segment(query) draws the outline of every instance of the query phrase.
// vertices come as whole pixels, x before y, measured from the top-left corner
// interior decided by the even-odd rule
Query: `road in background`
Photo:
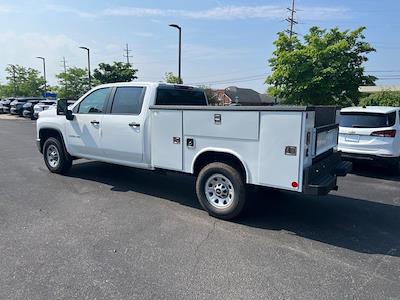
[[[135,298],[192,299],[341,299],[345,298],[376,299],[400,298],[400,178],[388,177],[383,170],[370,169],[360,170],[339,181],[339,191],[328,196],[318,198],[283,192],[252,191],[250,196],[254,201],[245,216],[234,222],[226,222],[209,217],[199,206],[196,199],[193,177],[171,173],[163,174],[83,160],[77,161],[66,177],[49,173],[35,145],[35,123],[29,120],[0,120],[0,299],[128,299]]]

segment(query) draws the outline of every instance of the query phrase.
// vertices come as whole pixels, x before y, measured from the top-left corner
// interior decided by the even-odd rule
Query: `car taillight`
[[[393,137],[393,139],[396,135],[396,130],[384,130],[382,131],[376,131],[371,133],[371,136],[388,137]]]

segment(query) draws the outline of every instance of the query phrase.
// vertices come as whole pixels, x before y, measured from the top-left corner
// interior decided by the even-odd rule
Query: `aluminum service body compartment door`
[[[169,169],[171,170],[182,171],[182,165],[183,153],[182,149],[183,145],[182,126],[183,119],[182,115],[182,111],[176,110],[151,110],[151,153],[152,165],[157,168]]]

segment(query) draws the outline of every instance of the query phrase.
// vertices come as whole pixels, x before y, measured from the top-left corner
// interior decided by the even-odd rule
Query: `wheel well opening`
[[[52,137],[57,138],[63,145],[63,141],[61,135],[57,130],[53,129],[48,129],[44,128],[39,131],[40,145],[40,150],[43,151],[43,147],[45,142],[48,138]]]
[[[208,164],[215,162],[218,162],[225,163],[233,167],[237,170],[238,170],[244,180],[246,181],[246,170],[244,166],[240,160],[234,155],[229,153],[210,151],[209,152],[205,152],[199,155],[199,156],[196,160],[194,166],[194,175],[198,175],[203,167],[204,167]]]

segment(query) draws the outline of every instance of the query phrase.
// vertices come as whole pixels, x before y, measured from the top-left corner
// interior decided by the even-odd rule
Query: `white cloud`
[[[54,12],[63,13],[69,13],[77,15],[81,17],[89,18],[93,18],[97,16],[95,14],[83,11],[77,9],[62,5],[50,4],[46,6],[46,10],[47,9]]]
[[[4,5],[0,4],[0,14],[4,14],[13,13],[17,12],[17,11],[14,7],[6,5]]]
[[[284,18],[287,14],[285,6],[273,5],[245,6],[219,6],[204,10],[162,9],[125,6],[126,7],[117,7],[101,10],[95,14],[89,13],[72,8],[56,5],[48,5],[47,9],[57,12],[72,13],[82,17],[116,16],[129,17],[147,17],[151,18],[166,17],[176,17],[192,19],[224,20],[253,19],[260,19],[279,20]],[[330,20],[347,18],[349,10],[343,7],[322,7],[324,6],[314,7],[299,7],[300,13],[303,20]]]
[[[1,56],[0,69],[4,70],[7,64],[19,64],[28,67],[34,68],[42,71],[42,67],[41,63],[35,56],[42,56],[46,58],[46,69],[50,83],[54,84],[56,80],[55,79],[54,74],[61,71],[61,61],[63,56],[80,62],[79,55],[79,44],[75,41],[63,35],[57,35],[51,36],[44,34],[31,33],[19,34],[9,31],[11,32],[0,32],[0,42]],[[82,63],[84,63],[84,58],[81,59]],[[1,80],[4,81],[4,76]]]
[[[39,33],[27,33],[21,34],[11,31],[6,32],[0,32],[0,70],[4,70],[8,64],[17,64],[36,69],[42,72],[42,62],[35,56],[41,56],[46,58],[46,65],[47,81],[52,85],[58,83],[55,74],[62,72],[62,60],[64,56],[69,67],[75,66],[85,68],[87,67],[87,57],[85,52],[78,47],[81,46],[88,46],[91,51],[91,66],[93,70],[101,62],[111,63],[115,61],[124,61],[123,52],[124,44],[121,45],[112,43],[106,44],[94,41],[83,43],[73,39],[65,35],[51,35]],[[171,69],[170,65],[175,65],[175,61],[171,62],[165,62],[161,60],[155,63],[151,54],[142,55],[135,52],[132,59],[136,67],[136,62],[141,62],[138,64],[140,79],[155,80],[160,80],[165,71]],[[5,73],[1,71],[0,83],[5,83]]]

